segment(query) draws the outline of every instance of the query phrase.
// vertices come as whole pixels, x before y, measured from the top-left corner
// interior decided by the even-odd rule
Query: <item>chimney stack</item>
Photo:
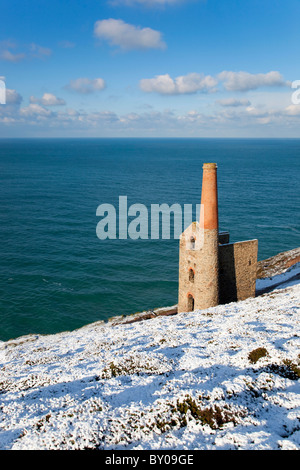
[[[201,199],[200,224],[200,231],[202,231],[203,243],[201,261],[202,266],[203,286],[205,286],[200,303],[199,308],[205,308],[209,306],[215,306],[219,304],[219,256],[218,247],[219,243],[218,222],[218,199],[217,176],[217,163],[204,163],[203,166],[202,192]]]
[[[204,163],[203,166],[202,192],[201,199],[200,226],[200,227],[204,229],[214,230],[218,230],[218,200],[217,177],[217,163]]]

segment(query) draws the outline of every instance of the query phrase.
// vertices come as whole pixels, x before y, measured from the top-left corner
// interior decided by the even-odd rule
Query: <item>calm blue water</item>
[[[218,164],[220,230],[230,230],[231,241],[259,238],[259,260],[299,246],[300,223],[299,214],[300,140],[180,139],[85,139],[32,140],[0,140],[0,194],[1,200],[0,223],[0,339],[4,340],[30,333],[51,333],[78,328],[83,325],[115,315],[128,314],[146,309],[176,304],[177,297],[178,240],[99,240],[96,235],[96,226],[100,219],[96,215],[96,208],[103,203],[112,203],[117,209],[120,195],[128,196],[128,204],[141,203],[149,207],[155,203],[198,204],[201,196],[202,163],[212,161]]]

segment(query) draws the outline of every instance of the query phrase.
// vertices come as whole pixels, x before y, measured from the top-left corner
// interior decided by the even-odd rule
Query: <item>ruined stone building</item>
[[[193,222],[182,234],[180,238],[179,255],[179,279],[178,312],[183,312],[206,308],[255,296],[256,271],[258,244],[257,239],[233,243],[229,243],[229,232],[219,232],[218,213],[217,163],[203,163],[203,174],[200,217],[199,222]]]

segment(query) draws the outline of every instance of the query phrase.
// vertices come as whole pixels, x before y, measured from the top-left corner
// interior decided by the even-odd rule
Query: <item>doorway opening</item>
[[[188,310],[189,312],[194,311],[194,298],[190,293],[188,296]]]

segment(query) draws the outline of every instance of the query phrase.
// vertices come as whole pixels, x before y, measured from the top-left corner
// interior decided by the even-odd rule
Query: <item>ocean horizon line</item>
[[[80,136],[82,137],[74,136],[34,136],[4,137],[0,137],[0,141],[15,140],[191,140],[227,140],[225,141],[234,140],[285,140],[300,140],[300,137],[198,137],[176,136],[112,136],[108,137],[104,136]]]

